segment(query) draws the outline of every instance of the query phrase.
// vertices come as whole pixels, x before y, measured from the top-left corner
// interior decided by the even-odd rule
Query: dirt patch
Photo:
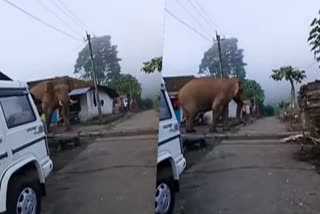
[[[88,145],[91,140],[87,139],[81,139],[80,142],[79,146],[75,146],[71,143],[66,144],[61,147],[60,147],[58,151],[56,146],[51,146],[49,141],[50,158],[51,157],[54,166],[53,169],[54,172],[58,171],[63,168],[67,165],[79,155],[82,151],[86,149]]]
[[[302,124],[298,122],[298,123],[293,122],[292,125],[292,130],[291,127],[290,121],[285,121],[283,122],[287,128],[288,131],[302,131]]]
[[[303,149],[300,150],[295,153],[294,154],[294,158],[300,161],[307,162],[308,162],[314,166],[317,173],[320,174],[320,147],[319,145],[317,146],[304,146]]]
[[[195,164],[202,160],[216,145],[220,143],[220,140],[207,139],[205,143],[200,140],[196,140],[192,142],[189,141],[184,147],[185,154],[184,155],[187,161],[187,163],[186,170],[190,168]]]

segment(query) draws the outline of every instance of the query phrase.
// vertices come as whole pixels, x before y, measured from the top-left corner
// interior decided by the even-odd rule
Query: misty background
[[[143,0],[131,1],[124,0],[110,1],[95,0],[87,1],[65,0],[64,3],[88,28],[89,33],[97,36],[110,35],[112,44],[117,45],[118,57],[122,59],[120,63],[122,73],[129,73],[135,76],[142,85],[142,96],[147,97],[153,96],[158,92],[159,88],[155,83],[155,81],[159,82],[160,87],[160,74],[146,74],[140,71],[143,65],[142,63],[149,60],[154,57],[162,55],[163,45],[164,0],[156,1]],[[1,36],[0,45],[1,49],[0,54],[0,71],[6,74],[13,79],[18,80],[28,81],[65,75],[74,76],[74,67],[79,51],[85,46],[84,42],[74,40],[51,29],[34,20],[6,3],[0,0],[0,27]],[[45,0],[37,0],[23,1],[11,0],[11,2],[52,25],[74,35],[81,40],[85,37],[85,31],[78,27],[52,4],[55,0],[43,1]],[[66,28],[64,24],[51,13],[44,8],[43,4],[55,11],[59,17],[69,24],[70,28]]]
[[[195,28],[200,32],[212,39],[215,34],[216,29],[221,36],[238,38],[238,49],[244,49],[244,61],[248,64],[246,67],[246,78],[253,79],[260,83],[265,92],[265,103],[273,104],[278,102],[283,99],[289,99],[290,95],[290,85],[287,81],[278,82],[274,82],[270,77],[272,69],[277,69],[283,66],[289,65],[306,71],[307,77],[303,83],[319,78],[320,72],[307,41],[310,30],[310,24],[317,15],[320,8],[320,2],[317,0],[311,0],[307,2],[296,0],[286,0],[278,1],[274,0],[266,1],[254,1],[250,0],[236,1],[227,0],[223,1],[197,0],[206,11],[215,24],[214,29],[205,23],[189,2],[189,0],[179,0],[202,24],[202,27],[180,6],[176,0],[172,1],[166,0],[166,8],[176,16]],[[165,18],[163,64],[162,76],[197,75],[200,63],[204,53],[212,46],[211,42],[206,40],[182,24],[167,13],[165,13]],[[196,5],[194,0],[190,0]],[[299,91],[299,86],[295,88]]]

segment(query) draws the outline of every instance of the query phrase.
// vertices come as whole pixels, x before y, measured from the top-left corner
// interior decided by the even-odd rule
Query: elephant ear
[[[49,93],[53,93],[54,89],[54,87],[53,83],[49,82],[47,82],[46,85],[46,92]]]

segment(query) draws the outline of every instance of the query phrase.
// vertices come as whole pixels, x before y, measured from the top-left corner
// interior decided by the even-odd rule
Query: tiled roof
[[[166,84],[166,88],[168,92],[177,92],[188,82],[196,77],[192,75],[188,75],[190,76],[181,76],[163,77],[163,78]]]

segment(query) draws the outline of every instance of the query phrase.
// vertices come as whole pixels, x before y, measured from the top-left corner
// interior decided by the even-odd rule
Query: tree
[[[275,114],[275,110],[273,106],[271,105],[266,105],[262,107],[263,116],[269,117],[272,116],[276,115]]]
[[[280,108],[281,109],[283,109],[281,110],[288,108],[290,106],[290,102],[287,102],[283,100],[278,104]]]
[[[319,18],[314,18],[314,19],[310,25],[311,29],[309,36],[308,41],[311,47],[311,50],[314,54],[315,59],[319,62],[320,62],[320,9],[319,12]],[[319,67],[320,69],[320,66]]]
[[[139,98],[141,95],[142,90],[141,85],[137,79],[133,76],[130,74],[118,74],[117,76],[110,81],[109,86],[118,91],[119,93],[124,94],[129,94],[131,93],[133,97]]]
[[[246,75],[245,68],[246,64],[243,60],[244,56],[243,53],[243,49],[238,49],[238,44],[237,46],[238,40],[235,38],[230,38],[226,39],[221,39],[221,50],[223,70],[224,74],[228,77],[236,77],[244,81]],[[211,76],[219,77],[221,76],[218,45],[216,41],[211,48],[205,52],[203,57],[199,66],[199,74],[205,74]]]
[[[305,71],[303,70],[294,69],[292,66],[287,66],[271,71],[274,73],[270,76],[273,80],[277,81],[281,81],[284,79],[287,81],[289,81],[291,86],[291,106],[294,106],[296,102],[295,89],[295,83],[301,83],[304,78],[306,78]]]
[[[118,56],[117,46],[111,44],[111,36],[106,35],[108,36],[94,37],[91,39],[93,56],[94,59],[97,78],[97,83],[100,85],[106,85],[114,78],[120,74],[121,69],[119,62],[122,60]],[[81,78],[87,80],[92,80],[92,71],[90,53],[88,43],[79,53],[74,67],[75,69],[74,74],[81,74]]]
[[[295,88],[294,84],[297,83],[301,83],[304,78],[306,78],[305,71],[303,70],[294,69],[292,66],[284,66],[286,67],[282,67],[279,69],[273,70],[273,73],[270,77],[276,81],[280,81],[284,79],[287,81],[289,81],[291,86],[291,95],[290,114],[291,114],[290,119],[290,125],[292,129],[292,111],[295,106],[296,100],[295,92]]]
[[[262,104],[264,102],[265,94],[264,96],[264,91],[259,83],[254,80],[253,80],[246,79],[242,81],[242,86],[244,95],[245,95],[248,99],[253,100],[258,104]]]
[[[150,61],[144,62],[143,61],[143,66],[141,70],[148,74],[153,73],[157,70],[160,74],[162,70],[162,57],[154,57],[156,58],[152,58]]]

